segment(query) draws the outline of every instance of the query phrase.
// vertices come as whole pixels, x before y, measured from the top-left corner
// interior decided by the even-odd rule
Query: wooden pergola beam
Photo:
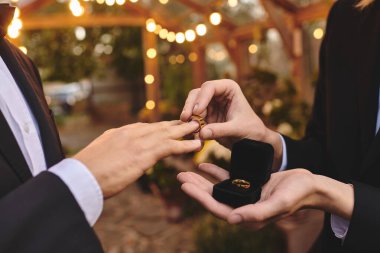
[[[272,0],[274,3],[283,9],[289,12],[294,13],[298,11],[298,7],[292,3],[287,0]]]
[[[103,26],[107,27],[118,26],[145,26],[145,18],[138,16],[133,16],[127,15],[123,16],[101,15],[96,15],[76,17],[70,15],[58,14],[53,15],[43,16],[27,17],[23,19],[23,30],[50,29],[55,29],[73,27],[79,26],[88,27],[96,27]]]
[[[46,6],[47,6],[53,2],[52,0],[36,0],[26,5],[21,5],[20,8],[21,11],[20,12],[21,17],[26,17],[28,16],[35,11],[41,9]]]
[[[298,10],[295,16],[296,19],[298,23],[302,23],[308,21],[312,21],[318,19],[322,19],[327,17],[330,9],[332,5],[332,3],[322,2],[321,3],[313,4],[306,7],[304,7]]]
[[[208,17],[210,14],[214,12],[214,10],[210,7],[208,5],[204,5],[206,6],[197,3],[191,0],[178,0],[178,2],[179,2],[198,13],[199,13]],[[236,28],[236,25],[224,15],[221,12],[222,18],[222,23],[221,25],[231,30]]]
[[[163,26],[167,29],[174,31],[176,31],[180,30],[181,26],[176,22],[167,19],[162,17],[158,12],[149,10],[148,9],[143,7],[137,3],[130,3],[128,0],[125,5],[127,9],[133,10],[134,11],[147,19],[148,18],[152,18],[159,24]]]

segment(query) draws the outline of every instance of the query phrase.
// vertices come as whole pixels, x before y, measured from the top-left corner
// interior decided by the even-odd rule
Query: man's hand
[[[279,134],[267,128],[259,117],[258,117],[249,104],[237,83],[231,80],[217,80],[204,83],[201,88],[192,90],[189,94],[182,112],[180,119],[185,122],[189,120],[192,115],[199,115],[206,119],[208,124],[200,131],[200,135],[201,139],[206,140],[214,139],[230,149],[235,141],[245,138],[248,138],[253,140],[266,142],[272,144],[275,150],[275,155],[274,168],[278,168],[281,163],[282,157],[282,144]]]
[[[304,169],[296,169],[283,172],[273,173],[267,184],[262,189],[261,198],[257,203],[241,207],[234,210],[230,207],[216,201],[212,196],[213,184],[198,174],[187,172],[178,174],[178,179],[182,184],[182,189],[191,197],[198,201],[207,209],[215,215],[227,221],[232,224],[242,224],[255,229],[259,229],[270,223],[291,215],[300,209],[309,208],[320,209],[340,216],[346,219],[350,219],[352,214],[353,206],[353,191],[351,186],[326,177],[315,175]],[[229,178],[228,172],[214,165],[208,164],[201,164],[199,169],[220,180],[224,180]]]
[[[198,140],[179,140],[183,137],[194,132],[199,126],[196,122],[184,123],[180,121],[171,121],[150,124],[142,123],[138,123],[107,131],[88,146],[78,153],[74,158],[82,162],[93,174],[97,180],[103,192],[103,196],[107,198],[116,194],[143,175],[145,171],[153,166],[157,161],[170,155],[187,153],[195,151],[201,148],[201,142]]]

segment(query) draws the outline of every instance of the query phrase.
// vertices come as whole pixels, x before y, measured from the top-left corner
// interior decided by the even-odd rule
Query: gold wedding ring
[[[235,185],[240,188],[249,189],[251,186],[250,182],[249,182],[245,180],[240,179],[236,179],[232,181],[232,184]]]
[[[199,124],[199,128],[193,133],[199,133],[201,130],[206,124],[206,123],[203,117],[202,117],[198,115],[192,115],[190,121],[195,121]]]

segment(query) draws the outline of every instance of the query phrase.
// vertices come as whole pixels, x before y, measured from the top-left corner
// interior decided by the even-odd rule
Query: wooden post
[[[160,120],[159,101],[160,103],[160,76],[159,69],[158,54],[153,58],[148,58],[147,53],[148,49],[153,49],[157,51],[157,38],[155,34],[147,31],[143,27],[143,51],[145,71],[144,70],[145,76],[149,75],[153,75],[154,79],[153,83],[145,83],[146,87],[146,101],[153,100],[155,104],[155,108],[151,110],[149,117],[152,122]]]
[[[206,68],[206,60],[205,47],[203,46],[197,46],[193,48],[193,52],[197,54],[197,61],[193,62],[192,63],[193,86],[193,88],[199,88],[203,83],[207,81]]]

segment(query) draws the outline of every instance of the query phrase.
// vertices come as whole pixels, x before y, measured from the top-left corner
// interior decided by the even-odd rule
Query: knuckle
[[[194,96],[198,94],[200,90],[200,88],[196,88],[198,89],[194,89],[189,92],[189,96]]]
[[[201,88],[207,88],[212,86],[213,82],[214,81],[208,81],[204,82],[201,86]]]

